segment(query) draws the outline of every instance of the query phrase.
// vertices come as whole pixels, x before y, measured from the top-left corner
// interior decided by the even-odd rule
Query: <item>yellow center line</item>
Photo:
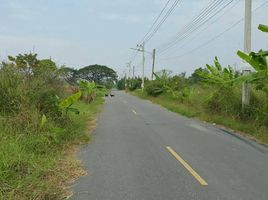
[[[137,112],[134,110],[131,111],[136,115],[137,115]]]
[[[169,152],[185,167],[192,175],[202,186],[207,186],[208,184],[193,168],[185,161],[170,147],[168,146],[166,147]]]

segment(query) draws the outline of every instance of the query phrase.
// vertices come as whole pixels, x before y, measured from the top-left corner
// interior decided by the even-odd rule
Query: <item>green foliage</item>
[[[185,77],[185,73],[181,73],[180,75],[171,76],[171,71],[165,70],[163,70],[155,74],[156,80],[157,81],[162,85],[162,90],[169,94],[171,94],[173,98],[175,98],[181,101],[183,101],[189,97],[190,96],[191,90],[189,89],[187,84],[188,82]]]
[[[74,173],[79,175],[78,163],[72,158],[66,155],[66,150],[71,151],[73,145],[84,143],[89,140],[88,133],[85,132],[87,122],[94,117],[94,113],[98,112],[103,101],[100,97],[90,106],[77,101],[74,105],[84,112],[79,116],[69,113],[68,119],[66,118],[59,123],[48,120],[41,129],[34,129],[29,133],[15,126],[16,121],[14,121],[10,118],[4,118],[0,117],[0,137],[1,135],[0,146],[0,199],[16,199],[25,200],[34,199],[38,200],[49,199],[63,199],[63,196],[66,192],[62,185],[68,184],[74,177]],[[37,122],[40,123],[40,119],[36,118]],[[60,125],[65,128],[56,127]]]
[[[137,77],[136,76],[133,80],[133,78],[129,80],[128,80],[127,84],[130,91],[135,91],[133,90],[140,89],[141,88],[142,80],[141,78]]]
[[[215,66],[206,64],[207,70],[200,70],[196,71],[197,75],[200,77],[202,82],[209,84],[213,84],[218,85],[222,87],[229,87],[233,85],[233,81],[235,80],[236,76],[234,71],[232,67],[230,66],[226,67],[222,67],[220,63],[219,62],[217,57],[215,57],[214,61],[214,65]]]
[[[59,71],[60,75],[61,78],[66,81],[69,85],[73,86],[77,86],[78,84],[79,74],[78,76],[78,71],[74,69],[63,66],[64,67],[61,67]]]
[[[241,99],[240,95],[237,95],[237,93],[239,94],[241,93],[237,91],[233,88],[229,88],[223,87],[218,89],[218,88],[212,92],[206,101],[205,107],[206,107],[209,112],[218,113],[225,115],[230,115],[238,113],[240,113],[241,103]]]
[[[31,54],[19,54],[19,55],[14,57],[12,56],[8,56],[9,61],[11,61],[13,65],[14,65],[23,71],[27,77],[28,76],[31,75],[36,68],[38,68],[39,62],[39,60],[37,58],[37,54],[33,54],[29,53]]]
[[[40,123],[41,127],[45,127],[43,126],[48,122],[47,118],[43,113],[41,120],[41,125]]]
[[[59,105],[60,109],[62,109],[67,115],[68,111],[73,112],[77,114],[81,113],[80,112],[78,109],[70,107],[75,103],[75,102],[79,100],[82,94],[82,92],[80,91],[68,97],[62,101],[61,101]]]
[[[268,51],[265,52],[261,50],[257,53],[251,52],[248,56],[247,54],[240,51],[237,52],[238,56],[242,59],[249,63],[257,72],[260,71],[267,70],[267,61],[265,57],[266,56],[268,56]]]
[[[73,144],[78,144],[88,140],[88,134],[84,133],[87,121],[92,118],[93,114],[103,101],[101,98],[96,97],[95,101],[89,106],[78,101],[81,96],[82,92],[80,91],[67,97],[71,92],[66,86],[61,70],[59,70],[54,62],[50,59],[38,60],[37,54],[20,54],[14,57],[9,56],[9,62],[0,63],[0,152],[0,199],[35,199],[39,200],[44,199],[61,199],[64,192],[63,184],[74,177],[69,177],[70,171],[74,170],[73,163],[68,163],[63,157],[62,153]],[[83,109],[83,114],[76,116],[79,112],[80,108]]]
[[[84,98],[86,103],[89,103],[94,100],[95,95],[96,97],[97,88],[96,84],[93,82],[84,81],[80,81],[80,89],[82,92],[82,94]]]
[[[268,26],[266,25],[264,25],[260,24],[258,28],[260,30],[263,32],[264,32],[268,33]]]
[[[243,80],[245,80],[251,83],[257,84],[256,85],[256,89],[266,91],[268,97],[268,64],[267,60],[268,54],[268,49],[267,51],[259,50],[259,52],[258,53],[252,52],[249,54],[239,51],[237,53],[239,57],[248,63],[254,68],[256,72],[249,74],[251,75],[244,76]],[[268,32],[268,30],[267,26],[263,25],[261,25],[260,24],[259,29],[264,32]]]
[[[155,81],[151,81],[145,85],[145,90],[148,95],[156,97],[157,96],[163,93],[164,92],[163,85],[162,83],[156,80]]]
[[[188,116],[198,116],[203,119],[225,125],[235,129],[243,131],[248,133],[267,143],[268,143],[268,64],[267,59],[268,55],[268,51],[261,50],[256,53],[252,52],[248,54],[238,51],[238,56],[252,66],[256,72],[241,76],[240,72],[235,72],[231,66],[223,67],[216,56],[213,65],[206,65],[206,69],[199,68],[195,70],[193,74],[188,78],[183,74],[171,76],[171,71],[163,70],[155,74],[156,80],[152,81],[147,81],[145,85],[145,93],[140,92],[140,89],[134,92],[139,94],[142,98],[147,98],[164,106],[173,111],[181,113]],[[241,99],[242,94],[241,87],[244,80],[251,84],[251,103],[242,110]],[[264,32],[268,32],[268,27],[260,24],[259,29]],[[158,97],[152,99],[151,96]]]
[[[123,78],[117,81],[117,89],[120,90],[125,90],[126,89],[125,86],[125,80],[126,82],[125,78]]]
[[[189,78],[189,82],[192,84],[199,84],[202,80],[203,78],[198,74],[204,74],[208,73],[208,70],[207,69],[199,68],[195,70]]]
[[[21,85],[23,80],[20,75],[18,71],[12,66],[5,65],[0,68],[0,115],[5,115],[17,113],[19,111],[21,102],[23,97],[22,98]]]
[[[98,84],[105,84],[109,85],[110,83],[115,81],[117,80],[117,76],[116,72],[112,69],[105,66],[99,65],[91,65],[86,67],[85,67],[78,70],[79,77],[90,82],[94,82]]]

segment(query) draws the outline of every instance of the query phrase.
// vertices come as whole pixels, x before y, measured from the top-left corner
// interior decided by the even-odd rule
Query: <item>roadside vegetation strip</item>
[[[32,199],[39,200],[57,200],[69,195],[67,189],[68,183],[85,174],[76,156],[79,145],[89,141],[89,129],[94,128],[94,119],[102,106],[104,101],[103,96],[107,89],[105,85],[98,85],[92,82],[82,82],[78,79],[74,81],[72,87],[64,81],[64,75],[52,60],[48,59],[42,60],[37,60],[37,54],[21,54],[15,57],[9,57],[9,62],[4,62],[0,64],[0,175],[0,199],[7,200],[28,200]]]
[[[260,50],[259,52],[251,52],[249,55],[238,50],[237,55],[251,66],[255,71],[249,74],[244,75],[230,66],[222,66],[216,56],[213,65],[206,64],[206,68],[200,68],[195,70],[190,77],[186,77],[184,73],[172,76],[171,72],[167,70],[163,70],[157,73],[154,73],[155,79],[151,81],[147,80],[145,84],[144,92],[138,91],[140,87],[140,79],[131,80],[127,80],[126,84],[129,90],[137,93],[140,97],[149,99],[154,102],[158,103],[172,111],[191,117],[197,117],[202,120],[219,124],[225,126],[248,136],[253,137],[260,143],[268,144],[268,64],[267,59],[268,55],[267,51]],[[251,85],[250,100],[248,104],[241,102],[242,96],[241,89],[244,81]],[[264,32],[268,32],[267,26],[260,25],[259,29]],[[124,86],[122,83],[117,86]]]
[[[173,75],[171,70],[162,70],[154,74],[154,80],[146,79],[144,88],[142,93],[141,88],[142,79],[137,77],[119,80],[117,85],[118,89],[130,91],[134,94],[143,98],[148,99],[165,107],[170,110],[184,115],[188,117],[197,117],[202,120],[218,124],[232,129],[240,134],[245,134],[250,138],[254,137],[259,143],[268,144],[268,60],[268,50],[260,50],[257,52],[252,52],[247,54],[238,50],[237,55],[251,66],[254,70],[248,74],[243,74],[234,67],[221,65],[219,59],[215,56],[213,65],[207,64],[205,68],[198,68],[188,77],[186,77],[186,72],[179,74]],[[246,101],[242,101],[242,85],[247,82],[250,86],[250,97]],[[266,25],[260,25],[258,30],[268,33],[268,29]]]
[[[170,94],[164,93],[157,97],[153,97],[148,95],[144,92],[143,94],[140,89],[130,93],[131,94],[139,97],[143,99],[149,100],[154,103],[158,104],[169,110],[183,115],[187,117],[194,118],[211,123],[215,123],[222,128],[226,129],[232,132],[235,132],[259,143],[264,144],[268,144],[268,128],[264,126],[260,126],[253,122],[247,121],[245,122],[235,116],[224,114],[218,113],[214,111],[210,111],[207,107],[206,99],[209,95],[209,93],[213,93],[213,88],[208,87],[204,86],[196,86],[195,91],[190,97],[189,100],[182,102],[175,99]],[[237,95],[239,95],[240,88],[237,88]]]
[[[167,146],[166,149],[181,163],[188,171],[202,186],[207,186],[208,184],[192,167],[180,156],[179,156],[177,152],[174,151],[171,147]]]

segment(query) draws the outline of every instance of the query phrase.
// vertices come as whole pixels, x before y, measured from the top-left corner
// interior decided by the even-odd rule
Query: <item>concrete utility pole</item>
[[[145,60],[145,53],[147,53],[153,56],[153,63],[152,70],[154,73],[155,57],[155,48],[153,52],[153,53],[145,51],[145,42],[141,43],[143,44],[137,45],[137,48],[130,48],[133,50],[142,52],[142,84],[141,86],[143,91],[144,87],[144,76]],[[153,74],[152,75],[153,77]]]
[[[143,42],[143,44],[141,46],[143,55],[142,56],[142,61],[143,65],[142,70],[142,83],[141,88],[142,86],[142,92],[144,89],[144,75],[145,61],[145,42]]]
[[[131,77],[131,62],[128,63],[129,71],[129,80]]]
[[[152,77],[151,77],[153,81],[154,75],[155,61],[155,59],[156,49],[153,49],[153,54],[152,55],[153,59],[152,70]]]
[[[135,66],[132,67],[133,71],[133,72],[132,76],[134,80],[135,77]]]
[[[245,0],[245,17],[244,36],[244,52],[246,53],[250,53],[251,51],[251,36],[252,18],[252,0]],[[248,105],[249,105],[250,101],[250,88],[248,83],[246,82],[243,83],[242,92],[242,108],[243,108]],[[246,75],[250,73],[251,71],[250,66],[247,64],[243,62],[244,63],[243,70],[243,75]]]
[[[127,82],[126,84],[127,74],[125,70],[124,83],[125,81],[125,91],[127,88]]]

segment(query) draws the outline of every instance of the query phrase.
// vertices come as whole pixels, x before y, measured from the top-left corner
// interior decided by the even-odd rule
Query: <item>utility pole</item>
[[[155,59],[156,49],[153,49],[153,53],[152,56],[153,60],[152,67],[152,77],[151,77],[153,81],[154,75],[155,61]]]
[[[155,48],[154,51],[154,55],[150,52],[145,51],[145,42],[143,42],[143,43],[139,45],[138,43],[137,48],[130,48],[133,50],[137,51],[142,52],[142,83],[141,88],[142,86],[142,92],[144,88],[144,76],[145,60],[145,53],[147,53],[151,55],[153,55],[153,69],[154,71],[155,56]]]
[[[244,35],[244,52],[249,54],[251,51],[251,36],[252,18],[252,0],[245,0],[245,16]],[[249,105],[250,101],[250,88],[248,83],[246,82],[244,82],[242,88],[242,108],[243,110],[245,106]],[[250,73],[251,71],[249,65],[244,62],[243,71],[243,75],[246,75]]]
[[[133,71],[133,72],[132,76],[134,80],[135,77],[135,66],[132,67]]]
[[[124,79],[125,85],[125,91],[127,88],[127,82],[126,84],[127,74],[125,70],[124,74],[125,73]]]
[[[128,63],[129,71],[129,80],[131,76],[131,62]]]
[[[143,52],[142,59],[143,66],[142,69],[142,83],[141,88],[142,86],[142,92],[144,89],[144,75],[145,61],[145,42],[143,42],[142,46],[141,44],[142,50],[142,54]]]

